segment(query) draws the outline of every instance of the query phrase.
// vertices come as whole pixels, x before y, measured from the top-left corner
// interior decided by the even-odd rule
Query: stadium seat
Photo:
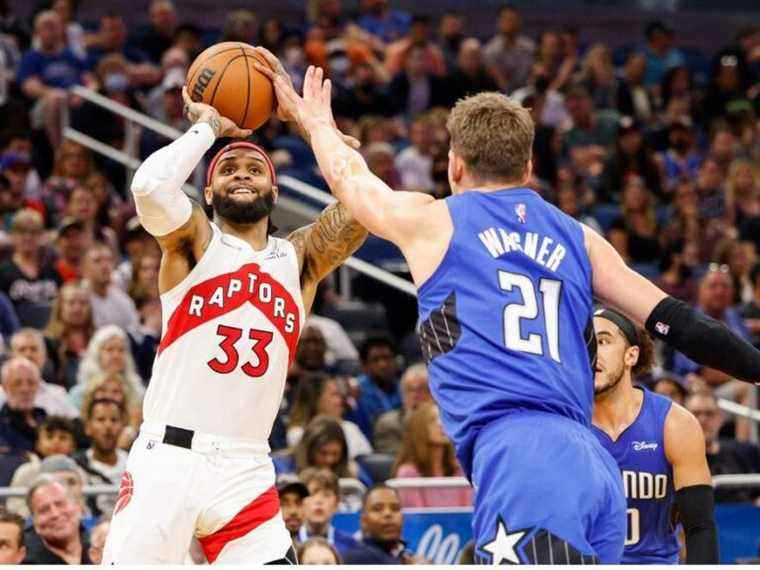
[[[382,483],[391,477],[391,472],[395,458],[391,455],[378,453],[374,453],[357,457],[357,461],[365,470],[370,476],[376,484]]]

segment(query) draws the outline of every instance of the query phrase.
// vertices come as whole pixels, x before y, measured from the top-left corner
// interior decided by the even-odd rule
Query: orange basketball
[[[187,77],[187,88],[193,101],[208,104],[216,108],[222,116],[229,118],[242,128],[255,130],[265,123],[272,113],[274,104],[273,87],[271,81],[253,67],[256,60],[266,64],[264,60],[257,55],[252,46],[241,42],[223,42],[210,47],[201,53],[190,66]]]

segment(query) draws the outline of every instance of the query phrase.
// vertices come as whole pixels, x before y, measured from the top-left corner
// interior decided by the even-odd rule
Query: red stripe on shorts
[[[226,544],[247,534],[262,524],[273,518],[280,511],[280,502],[276,487],[272,486],[237,513],[226,525],[212,534],[198,539],[209,563],[213,563]]]

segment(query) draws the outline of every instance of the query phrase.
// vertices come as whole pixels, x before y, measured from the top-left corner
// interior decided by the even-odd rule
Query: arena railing
[[[141,129],[148,129],[173,141],[183,134],[181,131],[82,86],[72,86],[69,91],[70,95],[75,95],[120,117],[125,120],[125,137],[124,148],[119,149],[96,139],[72,127],[67,109],[62,113],[62,133],[64,137],[81,145],[126,167],[128,182],[140,164],[139,155],[139,144]],[[412,296],[416,296],[416,289],[412,282],[356,257],[349,257],[342,266],[340,275],[341,291],[349,291],[349,268]],[[280,185],[312,202],[327,205],[334,202],[335,198],[329,194],[296,178],[286,175],[278,177]],[[320,212],[316,209],[308,206],[294,199],[281,195],[278,200],[278,206],[312,222]],[[203,178],[203,169],[200,164],[194,175],[195,186],[186,183],[182,189],[194,198],[199,199]]]
[[[388,486],[400,490],[418,488],[432,489],[449,488],[466,488],[471,486],[465,477],[432,477],[430,478],[398,478],[385,481]],[[717,475],[713,477],[713,486],[717,488],[740,487],[760,487],[760,473],[749,473],[743,474]],[[106,495],[114,495],[118,493],[119,485],[87,485],[82,488],[83,496]],[[366,492],[366,487],[356,479],[340,479],[341,496],[347,494],[353,495]],[[0,487],[0,499],[12,497],[24,497],[27,491],[27,487]]]

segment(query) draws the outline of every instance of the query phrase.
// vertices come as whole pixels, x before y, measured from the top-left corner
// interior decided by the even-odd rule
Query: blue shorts
[[[481,430],[474,447],[472,482],[476,490],[473,523],[477,561],[486,563],[583,564],[600,562],[609,564],[620,563],[626,532],[626,503],[619,467],[589,429],[565,417],[543,412],[519,411],[491,423]]]

